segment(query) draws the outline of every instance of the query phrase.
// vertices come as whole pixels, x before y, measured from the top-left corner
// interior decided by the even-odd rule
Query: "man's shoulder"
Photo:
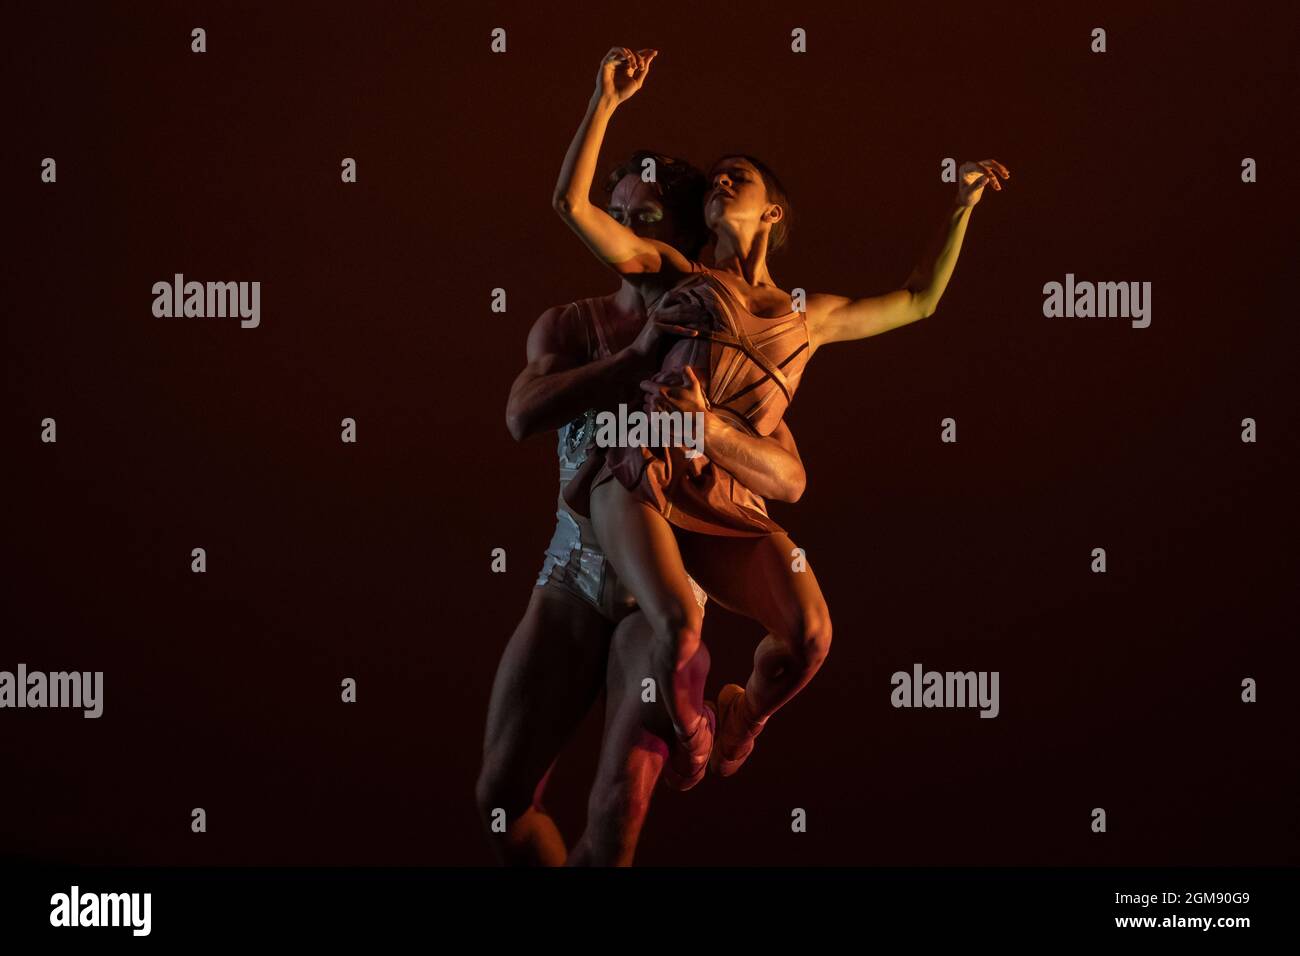
[[[530,354],[571,353],[580,350],[584,351],[588,333],[587,324],[577,303],[570,303],[552,306],[543,310],[533,323],[528,335]]]

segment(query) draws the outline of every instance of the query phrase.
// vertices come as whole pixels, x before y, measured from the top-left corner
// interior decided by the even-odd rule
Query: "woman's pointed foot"
[[[709,765],[717,775],[724,777],[734,774],[748,758],[754,747],[755,739],[767,722],[751,720],[746,714],[744,689],[738,685],[728,684],[720,692],[717,704],[718,712],[717,735]]]

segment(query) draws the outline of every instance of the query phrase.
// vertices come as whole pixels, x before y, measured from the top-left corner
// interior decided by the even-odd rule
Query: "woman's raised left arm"
[[[1011,173],[997,160],[964,163],[959,171],[957,204],[947,213],[940,231],[901,288],[881,295],[856,299],[828,294],[809,295],[807,307],[810,340],[814,349],[830,342],[856,340],[882,333],[933,315],[954,270],[973,207],[981,198],[984,187],[991,183],[996,191],[1003,189],[998,177],[1009,178]]]

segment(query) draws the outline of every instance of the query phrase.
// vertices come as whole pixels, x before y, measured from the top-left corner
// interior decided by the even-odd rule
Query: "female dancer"
[[[528,605],[501,658],[491,694],[476,798],[491,844],[504,862],[531,865],[629,865],[673,736],[665,711],[643,704],[641,682],[650,669],[651,631],[603,554],[587,519],[568,510],[562,498],[557,504],[557,526]],[[528,333],[527,364],[512,386],[505,419],[515,439],[558,428],[559,485],[563,490],[590,454],[595,410],[609,408],[659,367],[667,338],[645,315],[640,295],[624,280],[616,291],[546,310]],[[638,150],[607,178],[608,214],[643,236],[663,241],[696,258],[709,236],[702,217],[705,174],[682,160]],[[595,704],[602,685],[608,692],[600,756],[589,797],[586,828],[570,852],[543,802],[551,768],[579,722]],[[784,426],[763,440],[736,430],[710,415],[705,417],[705,439],[716,462],[740,475],[759,493],[780,500],[796,500],[806,482],[796,446]],[[688,673],[702,685],[707,675],[708,655],[703,643]],[[657,182],[642,182],[642,161],[651,157],[657,163]],[[505,833],[492,829],[500,810],[505,810]]]
[[[686,459],[681,450],[614,449],[587,483],[595,533],[653,627],[655,668],[676,737],[669,766],[684,788],[697,783],[710,763],[724,777],[745,761],[768,718],[807,684],[829,652],[830,616],[812,570],[794,571],[792,540],[767,516],[759,498],[707,459]],[[1009,172],[995,160],[966,164],[960,169],[956,207],[946,217],[942,234],[902,288],[880,296],[859,299],[811,293],[804,312],[793,311],[791,297],[773,282],[766,257],[784,241],[789,203],[776,177],[753,157],[726,156],[712,167],[704,217],[715,238],[714,265],[709,268],[662,243],[644,239],[600,213],[588,198],[601,142],[613,111],[640,88],[658,51],[612,48],[601,63],[595,92],[562,166],[553,201],[556,210],[596,255],[640,289],[652,318],[675,329],[684,339],[669,350],[657,379],[645,384],[652,397],[670,383],[678,385],[671,407],[686,411],[710,409],[761,435],[778,425],[808,361],[821,345],[873,336],[933,314],[955,266],[969,216],[987,183],[999,191]],[[717,714],[705,706],[699,685],[683,674],[699,646],[701,617],[688,582],[687,571],[721,604],[759,621],[770,631],[755,652],[753,671],[745,688],[728,684],[719,696]]]

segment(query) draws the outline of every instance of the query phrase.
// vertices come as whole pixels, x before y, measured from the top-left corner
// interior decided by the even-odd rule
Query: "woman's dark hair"
[[[655,166],[655,183],[661,200],[671,216],[680,251],[692,259],[698,258],[705,245],[710,241],[711,235],[704,221],[703,206],[709,183],[703,172],[685,160],[645,150],[639,150],[609,173],[603,189],[609,194],[625,176],[642,177],[645,159],[653,159]]]
[[[764,183],[769,201],[782,207],[783,217],[771,228],[769,241],[768,254],[774,254],[787,244],[791,223],[793,219],[793,210],[788,194],[779,178],[768,165],[752,155],[738,152],[729,152],[721,155],[710,167],[710,171],[716,169],[725,159],[732,158],[745,159],[757,170]],[[710,184],[713,178],[709,176]]]

